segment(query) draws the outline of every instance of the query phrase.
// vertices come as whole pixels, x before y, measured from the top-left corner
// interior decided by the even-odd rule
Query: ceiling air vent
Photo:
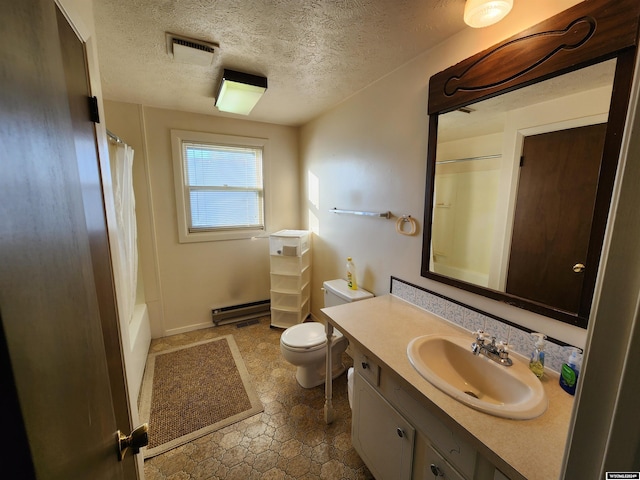
[[[182,63],[204,66],[211,66],[213,59],[213,54],[218,45],[216,44],[188,38],[169,33],[166,33],[167,53],[174,61]]]

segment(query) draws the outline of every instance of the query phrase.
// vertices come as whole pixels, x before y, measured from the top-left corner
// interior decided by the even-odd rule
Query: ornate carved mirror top
[[[612,193],[636,57],[640,4],[635,0],[587,0],[547,20],[432,77],[429,86],[430,123],[422,267],[423,276],[582,327],[587,326]]]

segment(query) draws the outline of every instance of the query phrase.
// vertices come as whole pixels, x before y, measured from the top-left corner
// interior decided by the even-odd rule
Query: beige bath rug
[[[152,354],[148,358],[140,394],[140,418],[149,424],[149,445],[143,449],[145,459],[152,457],[263,411],[263,407],[251,382],[248,372],[232,334]]]

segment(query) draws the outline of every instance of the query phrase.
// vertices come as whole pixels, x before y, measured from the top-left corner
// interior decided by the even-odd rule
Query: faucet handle
[[[490,335],[480,329],[474,332],[476,336],[476,340],[479,342],[483,343],[486,339],[490,337]]]
[[[498,355],[500,359],[500,363],[507,366],[512,366],[512,361],[509,357],[509,351],[512,346],[501,340],[498,345]]]

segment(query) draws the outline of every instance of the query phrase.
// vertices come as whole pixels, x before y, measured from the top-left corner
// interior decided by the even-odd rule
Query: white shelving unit
[[[286,328],[302,322],[306,319],[310,312],[311,249],[310,232],[302,230],[283,230],[270,235],[270,270],[271,288],[270,292],[271,312],[271,327]]]

